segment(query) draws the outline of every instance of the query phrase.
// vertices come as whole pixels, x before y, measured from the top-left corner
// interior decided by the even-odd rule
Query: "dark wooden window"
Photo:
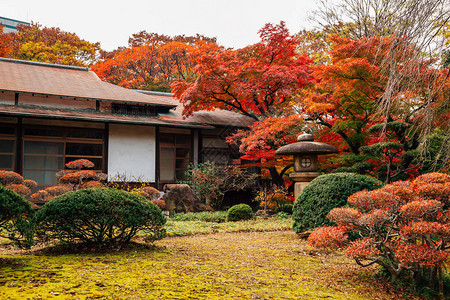
[[[156,109],[153,107],[146,105],[131,104],[119,103],[112,103],[112,113],[129,115],[148,116],[155,116],[156,114]]]
[[[104,131],[95,129],[71,128],[52,128],[35,126],[33,127],[25,127],[23,131],[23,174],[24,178],[34,180],[41,185],[52,185],[56,184],[56,173],[64,168],[64,164],[74,160],[83,158],[92,161],[95,165],[94,170],[99,171],[104,171]]]
[[[15,126],[7,125],[0,124],[0,169],[3,170],[14,171],[16,139],[16,131]]]
[[[218,165],[222,165],[229,164],[232,159],[240,157],[237,155],[235,155],[226,142],[224,138],[216,136],[203,136],[202,141],[201,157],[203,162],[209,161],[214,163]]]
[[[176,182],[185,179],[184,174],[189,164],[191,157],[191,140],[190,135],[174,134],[169,134],[161,133],[159,142],[160,146],[160,182]]]

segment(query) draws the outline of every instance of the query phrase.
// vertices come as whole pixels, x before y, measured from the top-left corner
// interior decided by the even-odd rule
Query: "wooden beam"
[[[155,148],[155,186],[158,190],[159,189],[160,179],[160,128],[161,127],[157,126],[155,128],[155,140],[156,144]]]
[[[15,158],[15,172],[21,175],[23,175],[23,141],[22,137],[23,133],[22,117],[18,117],[18,121],[16,129],[16,145]]]
[[[203,148],[202,130],[198,130],[198,161],[199,164],[204,162],[203,159],[202,146]]]
[[[103,159],[103,172],[107,174],[108,174],[108,162],[109,154],[108,156],[109,148],[109,123],[105,123],[104,138],[104,145],[103,150],[104,148]]]

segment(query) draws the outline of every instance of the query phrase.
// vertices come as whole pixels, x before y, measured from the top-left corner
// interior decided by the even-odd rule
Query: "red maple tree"
[[[227,141],[240,145],[240,151],[246,155],[242,158],[257,161],[257,165],[268,169],[273,179],[279,186],[283,185],[282,175],[284,166],[277,170],[274,158],[274,151],[280,146],[295,140],[295,135],[301,131],[300,124],[301,118],[291,104],[292,96],[300,89],[308,85],[312,79],[310,65],[312,61],[308,56],[302,55],[296,51],[299,41],[296,37],[291,35],[283,22],[277,25],[267,24],[258,32],[262,41],[238,50],[226,49],[203,55],[194,69],[196,77],[194,82],[182,81],[177,81],[172,84],[172,90],[174,94],[184,105],[183,115],[188,116],[200,110],[210,111],[216,109],[230,110],[252,118],[256,121],[249,131],[241,131],[230,137]]]
[[[172,84],[172,90],[174,94],[184,105],[183,115],[188,116],[196,111],[220,109],[231,110],[253,118],[257,120],[277,113],[284,106],[288,106],[292,95],[299,89],[307,85],[311,79],[309,66],[312,61],[309,57],[296,53],[296,47],[299,42],[296,37],[290,35],[283,21],[278,25],[267,24],[259,31],[261,42],[238,50],[223,49],[214,53],[202,55],[194,70],[196,77],[195,82],[177,81]]]

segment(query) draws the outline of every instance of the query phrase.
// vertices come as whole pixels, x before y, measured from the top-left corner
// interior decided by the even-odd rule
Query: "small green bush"
[[[227,221],[232,221],[247,220],[252,218],[253,216],[253,212],[250,206],[246,204],[239,204],[232,206],[227,212]]]
[[[173,221],[199,221],[208,222],[221,223],[226,222],[227,211],[215,211],[213,212],[208,212],[186,213],[178,213],[172,216],[171,219]]]
[[[293,208],[293,217],[294,221],[293,230],[297,233],[324,225],[336,225],[327,219],[326,215],[334,208],[346,205],[347,198],[354,193],[365,189],[370,190],[376,189],[382,186],[382,182],[374,178],[368,176],[350,173],[334,173],[317,177],[306,186],[295,202]]]
[[[163,227],[166,221],[159,207],[139,195],[119,190],[104,188],[92,188],[88,189],[70,192],[56,197],[45,204],[36,214],[37,227],[41,236],[48,238],[55,238],[67,242],[78,242],[78,241],[100,245],[107,244],[114,245],[128,242],[138,231],[143,230],[149,235],[145,239],[151,241],[163,238],[165,234]]]
[[[289,215],[292,215],[293,209],[293,204],[289,203],[285,203],[280,205],[279,205],[276,210],[277,213],[281,212],[285,213]]]
[[[0,236],[12,240],[21,247],[29,248],[33,242],[33,219],[34,211],[32,208],[30,203],[21,196],[9,189],[2,186],[0,186]]]

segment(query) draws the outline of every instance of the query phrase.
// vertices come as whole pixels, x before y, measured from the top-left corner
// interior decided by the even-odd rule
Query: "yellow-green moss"
[[[168,220],[165,226],[167,232],[167,236],[182,236],[200,234],[220,233],[231,232],[269,231],[286,230],[292,230],[293,221],[292,218],[281,218],[273,217],[268,219],[258,218],[244,221],[232,222],[218,223],[198,221],[178,221]]]
[[[116,299],[319,299],[323,298],[340,299],[366,299],[376,291],[378,298],[389,298],[389,294],[375,289],[370,282],[360,280],[356,283],[350,281],[351,274],[340,274],[342,267],[353,263],[339,255],[326,256],[316,255],[292,232],[278,231],[276,232],[257,232],[217,234],[168,238],[156,242],[156,249],[142,249],[100,254],[68,254],[62,255],[16,254],[0,255],[0,299],[93,299],[97,298]]]

